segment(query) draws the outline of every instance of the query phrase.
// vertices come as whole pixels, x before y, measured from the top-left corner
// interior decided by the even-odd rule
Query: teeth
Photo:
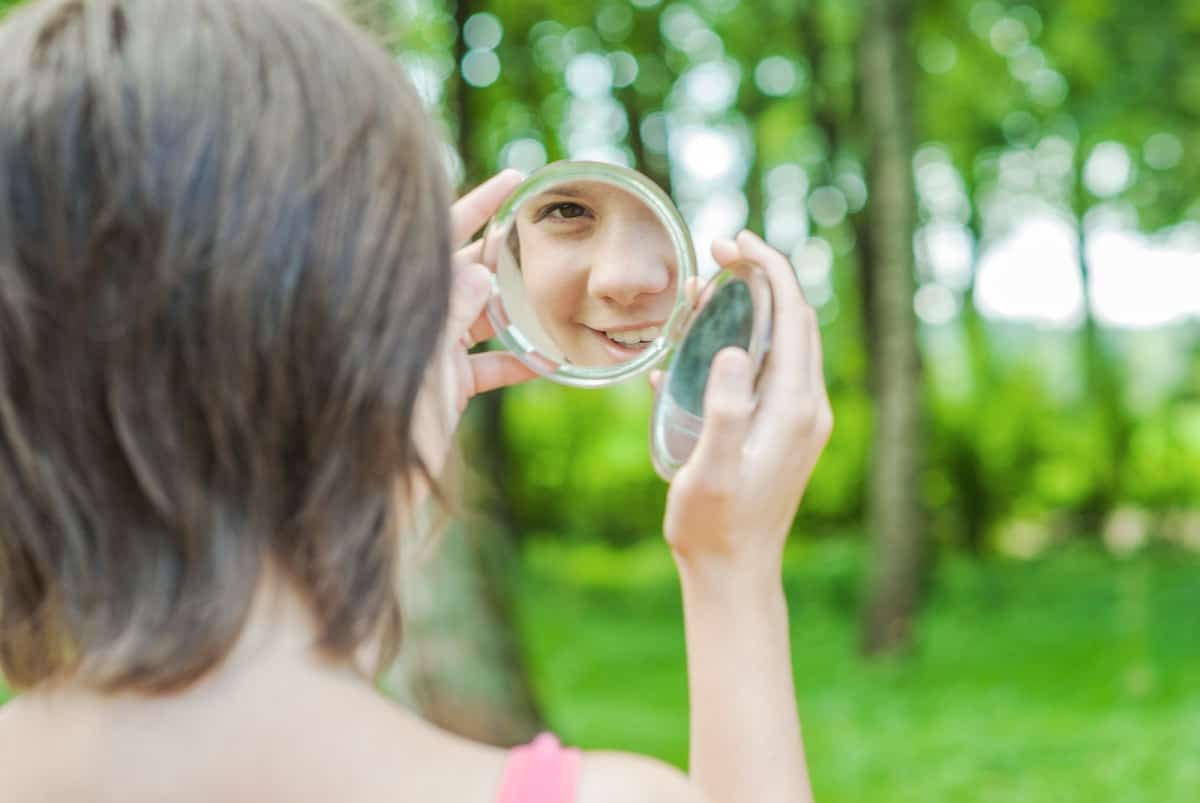
[[[605,332],[606,336],[614,341],[623,345],[632,346],[640,345],[651,342],[658,338],[661,330],[660,327],[654,326],[638,329],[620,332]]]

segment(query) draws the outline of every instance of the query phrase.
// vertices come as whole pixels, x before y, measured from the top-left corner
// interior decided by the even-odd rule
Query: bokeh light
[[[499,46],[503,36],[503,27],[499,19],[493,14],[484,12],[474,14],[465,22],[462,33],[464,41],[469,48],[483,50],[493,50]]]
[[[501,152],[500,160],[502,167],[515,169],[527,174],[547,164],[547,153],[545,147],[540,141],[529,138],[522,138],[508,143]]]
[[[597,53],[585,53],[573,57],[567,65],[566,74],[566,83],[571,92],[580,98],[596,98],[606,95],[611,91],[613,83],[613,66],[606,57]]]
[[[1085,164],[1083,178],[1085,185],[1091,193],[1103,199],[1120,194],[1130,186],[1134,177],[1134,164],[1127,149],[1121,143],[1109,141],[1098,144],[1091,152]]]
[[[786,96],[797,90],[801,85],[801,72],[793,60],[783,56],[775,55],[762,59],[755,68],[754,75],[755,84],[761,92],[769,96],[778,97]]]
[[[471,50],[463,58],[461,70],[464,80],[471,86],[482,88],[492,85],[500,77],[501,67],[499,59],[495,52],[491,50]]]
[[[1176,167],[1182,162],[1184,154],[1184,148],[1181,140],[1175,134],[1168,132],[1159,132],[1149,137],[1144,144],[1143,157],[1147,165],[1156,170],[1168,170]]]

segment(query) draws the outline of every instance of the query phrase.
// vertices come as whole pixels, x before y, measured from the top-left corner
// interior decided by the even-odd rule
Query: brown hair
[[[423,470],[410,432],[415,399],[445,322],[449,296],[447,188],[432,124],[392,58],[369,38],[318,4],[291,0],[48,0],[14,12],[0,31],[0,671],[17,688],[71,678],[101,690],[169,691],[183,687],[216,665],[236,642],[264,569],[276,570],[306,597],[321,631],[319,645],[328,656],[347,657],[367,639],[383,633],[388,658],[398,639],[397,481]]]

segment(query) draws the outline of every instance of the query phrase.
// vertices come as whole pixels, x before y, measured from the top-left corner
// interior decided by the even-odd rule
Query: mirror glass
[[[703,423],[703,402],[712,361],[723,348],[736,346],[749,352],[757,376],[769,350],[772,304],[769,282],[761,269],[749,263],[737,263],[720,272],[699,295],[695,311],[687,323],[673,361],[660,387],[651,423],[651,451],[655,467],[661,477],[669,481],[686,461],[698,443]]]
[[[690,238],[673,205],[648,178],[623,168],[575,162],[552,165],[527,178],[496,216],[484,237],[484,262],[495,274],[495,295],[488,309],[501,341],[538,371],[567,384],[597,385],[620,381],[650,368],[669,348],[670,334],[686,314],[684,286],[695,270]]]

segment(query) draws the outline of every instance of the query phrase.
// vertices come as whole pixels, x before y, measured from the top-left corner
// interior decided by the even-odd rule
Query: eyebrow
[[[549,188],[538,194],[537,198],[548,196],[558,196],[583,199],[591,197],[587,191],[576,185],[567,184]]]

